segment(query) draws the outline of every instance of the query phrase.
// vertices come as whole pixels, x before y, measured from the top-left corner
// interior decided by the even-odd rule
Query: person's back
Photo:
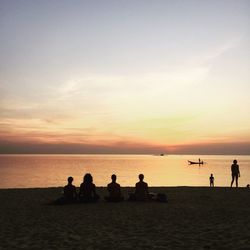
[[[93,184],[93,179],[91,175],[91,174],[87,173],[89,174],[85,174],[83,181],[84,182],[80,185],[79,198],[81,202],[93,202],[98,200],[99,198],[99,197],[96,193],[96,188],[94,182]]]
[[[108,188],[109,194],[111,198],[116,198],[120,197],[121,193],[120,186],[118,183],[112,182],[108,184]]]
[[[63,196],[59,198],[54,202],[52,203],[58,205],[62,205],[66,204],[75,203],[77,200],[77,195],[76,188],[73,184],[72,186],[73,178],[74,177],[70,177],[72,176],[68,177],[68,183],[65,187],[64,185],[63,194]]]
[[[65,200],[70,202],[71,201],[75,201],[76,199],[76,187],[74,185],[70,184],[69,184],[65,186],[64,189],[64,196]]]
[[[145,200],[149,198],[148,185],[147,183],[143,181],[144,177],[141,173],[139,176],[140,181],[136,183],[136,187],[135,194],[137,200]]]
[[[112,174],[114,175],[111,176],[112,182],[108,184],[107,188],[109,193],[109,196],[104,198],[108,201],[112,201],[114,202],[118,201],[122,201],[123,199],[122,195],[121,194],[121,188],[119,184],[117,183],[116,182],[116,175]]]
[[[231,169],[232,175],[237,176],[239,173],[239,165],[235,163],[234,162],[231,166]]]
[[[237,164],[237,160],[234,160],[232,165],[231,166],[231,172],[232,176],[231,187],[232,187],[235,179],[236,182],[236,187],[238,187],[238,177],[240,177],[239,165]]]
[[[214,187],[214,177],[212,173],[209,179],[210,179],[210,187]]]
[[[166,194],[162,193],[149,193],[148,186],[148,184],[142,180],[144,180],[144,175],[140,173],[139,178],[140,181],[136,183],[135,188],[135,193],[129,193],[129,201],[152,201],[163,202],[167,202],[167,198]]]
[[[95,190],[95,184],[91,183],[82,183],[80,187],[80,190],[79,195],[82,196],[89,198],[93,197]]]

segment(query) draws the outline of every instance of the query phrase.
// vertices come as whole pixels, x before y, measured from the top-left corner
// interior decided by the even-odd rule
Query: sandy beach
[[[0,226],[0,249],[134,249],[249,249],[250,243],[250,189],[242,188],[237,189],[223,188],[183,187],[173,187],[159,188],[150,188],[150,191],[166,193],[168,197],[169,203],[149,202],[145,203],[135,202],[108,203],[102,200],[97,204],[86,204],[57,206],[46,204],[60,196],[62,188],[30,189],[0,189],[1,206]],[[106,193],[106,188],[98,188],[97,192],[103,198]],[[122,190],[125,196],[133,188],[123,188]]]

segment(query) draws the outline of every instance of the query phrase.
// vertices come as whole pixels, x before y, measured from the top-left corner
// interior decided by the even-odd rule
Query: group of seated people
[[[93,182],[93,178],[91,174],[87,173],[84,177],[79,189],[79,193],[77,193],[77,189],[73,184],[73,177],[68,177],[68,184],[64,188],[63,192],[63,196],[57,200],[56,199],[56,204],[68,204],[80,202],[81,203],[87,203],[96,202],[101,198],[96,192],[96,187]],[[148,188],[148,184],[142,180],[144,180],[144,175],[140,173],[139,178],[139,182],[137,182],[135,188],[135,192],[129,194],[129,201],[145,201],[149,200],[166,201],[166,196],[163,194],[157,194],[149,193]],[[114,173],[111,177],[112,182],[108,184],[107,188],[109,196],[104,197],[106,201],[111,202],[119,202],[125,200],[121,192],[121,187],[116,181],[117,177]]]

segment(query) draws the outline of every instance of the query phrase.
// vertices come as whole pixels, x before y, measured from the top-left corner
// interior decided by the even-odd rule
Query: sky
[[[187,154],[250,154],[250,32],[250,0],[196,0],[178,1],[162,0],[150,1],[108,0],[104,1],[26,0],[0,0],[0,153],[136,153],[155,154],[160,153]]]

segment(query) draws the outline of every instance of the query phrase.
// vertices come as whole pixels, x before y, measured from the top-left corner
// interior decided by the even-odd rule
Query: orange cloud
[[[161,153],[172,154],[231,154],[235,155],[240,154],[249,154],[250,150],[250,142],[211,143],[187,144],[184,145],[162,144],[153,143],[148,141],[139,141],[134,138],[113,138],[108,139],[103,137],[97,140],[94,134],[92,139],[91,135],[82,133],[70,134],[55,134],[34,132],[20,133],[5,133],[1,130],[0,135],[0,153],[37,153],[56,154],[60,153],[67,154],[92,154],[90,153],[99,154],[157,154]]]

